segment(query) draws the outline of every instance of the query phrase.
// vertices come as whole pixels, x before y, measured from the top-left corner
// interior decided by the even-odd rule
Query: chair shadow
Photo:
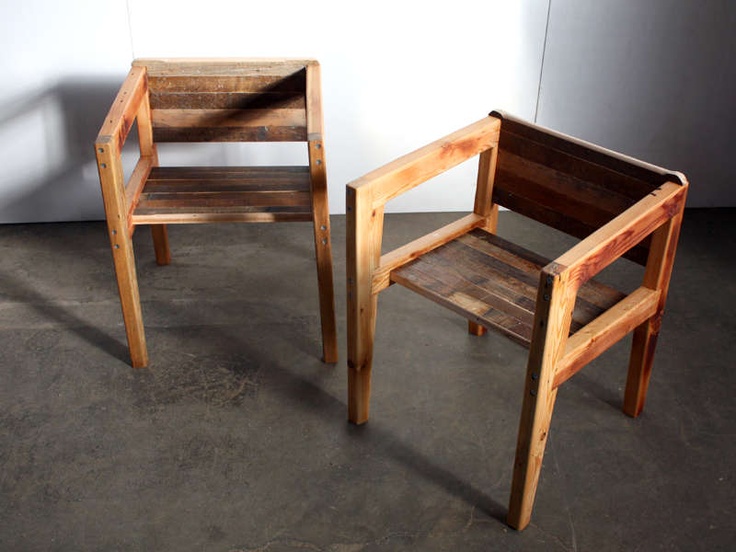
[[[40,293],[18,279],[6,273],[1,279],[3,283],[0,289],[12,301],[22,302],[42,316],[53,321],[76,335],[94,347],[105,351],[118,360],[129,364],[128,350],[126,345],[98,328],[91,325],[86,321],[72,313],[66,307],[55,305]]]
[[[115,81],[102,81],[83,76],[70,77],[42,90],[32,90],[0,105],[0,136],[7,135],[11,144],[29,144],[29,148],[10,147],[13,156],[4,175],[4,193],[0,198],[0,223],[46,222],[76,220],[100,220],[105,217],[97,178],[92,145],[119,86]]]
[[[310,380],[308,375],[300,375],[269,354],[269,350],[253,350],[247,343],[242,333],[227,331],[230,326],[219,326],[216,330],[224,332],[221,337],[237,348],[241,357],[251,359],[258,358],[283,385],[274,385],[274,390],[282,394],[287,403],[305,410],[307,414],[319,416],[332,425],[337,420],[345,420],[345,431],[348,437],[362,448],[390,459],[451,495],[470,505],[506,526],[506,507],[453,472],[442,466],[394,434],[379,421],[372,421],[359,426],[347,422],[347,403],[331,394],[318,384]],[[290,343],[307,357],[311,354],[312,362],[306,361],[316,375],[323,374],[325,370],[344,369],[345,362],[327,366],[318,360],[319,343],[314,341],[307,344],[305,338],[298,336],[289,337]],[[167,318],[180,319],[176,305],[168,303]],[[290,313],[275,314],[274,318],[286,319]],[[202,334],[202,338],[205,343],[209,340]]]

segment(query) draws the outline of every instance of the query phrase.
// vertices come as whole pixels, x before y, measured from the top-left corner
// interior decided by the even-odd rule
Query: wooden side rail
[[[348,187],[365,194],[363,190],[370,189],[372,209],[383,207],[390,200],[406,192],[420,184],[477,155],[496,146],[498,142],[501,122],[493,117],[487,117],[483,119],[383,166],[348,184]]]
[[[156,147],[153,141],[146,67],[132,67],[115,99],[95,142],[95,147],[103,190],[103,194],[121,196],[116,202],[121,203],[115,210],[125,214],[128,233],[132,235],[135,229],[132,220],[132,214],[152,168],[158,165],[158,159]],[[125,183],[122,166],[122,150],[133,124],[138,121],[138,133],[140,152],[140,157],[127,183]],[[108,169],[112,172],[104,172],[109,177],[103,178],[103,169]]]
[[[687,187],[673,182],[667,182],[569,250],[557,258],[554,262],[557,267],[562,267],[573,274],[572,280],[581,284],[594,276],[643,240],[683,208]]]

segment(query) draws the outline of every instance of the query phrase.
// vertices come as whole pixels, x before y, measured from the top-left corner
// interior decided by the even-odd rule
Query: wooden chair
[[[320,65],[314,60],[195,59],[136,59],[96,139],[95,148],[108,227],[132,365],[143,368],[148,362],[131,234],[139,224],[151,225],[157,264],[166,265],[171,260],[166,225],[191,223],[312,221],[314,227],[324,362],[337,362],[337,348],[330,231],[322,125]],[[238,167],[159,167],[157,142],[270,142],[306,142],[308,166]],[[141,156],[126,184],[120,153],[135,120]]]
[[[495,111],[490,116],[365,175],[347,186],[348,334],[349,419],[358,425],[368,420],[371,370],[378,294],[392,284],[400,284],[468,318],[471,334],[493,329],[530,348],[507,523],[520,531],[529,523],[557,389],[585,365],[630,332],[634,331],[623,409],[629,416],[637,416],[643,408],[681,223],[688,184],[684,176],[603,149]],[[474,212],[438,230],[381,256],[384,205],[394,197],[478,154],[479,160]],[[496,232],[499,205],[583,240],[551,262],[500,237]],[[622,255],[645,265],[642,285],[628,295],[592,279],[604,268]]]

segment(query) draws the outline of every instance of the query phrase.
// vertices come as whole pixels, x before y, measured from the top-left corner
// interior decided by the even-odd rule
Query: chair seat
[[[391,272],[391,281],[406,287],[450,309],[483,326],[496,329],[517,342],[528,347],[531,341],[535,307],[541,269],[551,261],[541,256],[522,248],[482,229],[475,229],[458,238],[432,250],[413,261]],[[591,280],[580,289],[573,314],[571,333],[588,323],[624,298],[624,294],[610,286]]]
[[[153,167],[141,193],[138,203],[132,215],[132,224],[236,222],[302,221],[312,221],[310,186],[310,172],[308,166],[261,166],[257,167]]]

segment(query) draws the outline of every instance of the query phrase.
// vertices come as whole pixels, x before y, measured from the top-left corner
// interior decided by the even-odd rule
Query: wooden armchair
[[[314,230],[324,362],[336,362],[337,350],[331,247],[323,138],[319,63],[310,60],[178,59],[136,59],[96,139],[95,148],[109,233],[131,359],[134,367],[147,366],[148,360],[131,237],[137,225],[151,225],[157,264],[169,264],[170,256],[166,225],[223,222],[313,221]],[[161,142],[305,142],[308,153],[308,166],[237,167],[159,167],[156,143]],[[120,151],[136,121],[141,156],[126,184]]]
[[[507,523],[520,531],[529,523],[553,409],[557,388],[597,356],[630,332],[634,331],[623,409],[629,416],[637,416],[643,408],[678,239],[688,185],[684,176],[603,149],[495,111],[490,116],[365,175],[347,186],[348,366],[349,418],[356,425],[368,421],[370,384],[378,293],[396,282],[468,318],[471,334],[493,329],[530,348]],[[381,256],[384,205],[394,197],[478,154],[479,162],[474,212],[442,228]],[[498,236],[496,230],[499,205],[583,240],[551,262]],[[592,279],[604,268],[622,255],[645,265],[642,285],[628,295]]]

